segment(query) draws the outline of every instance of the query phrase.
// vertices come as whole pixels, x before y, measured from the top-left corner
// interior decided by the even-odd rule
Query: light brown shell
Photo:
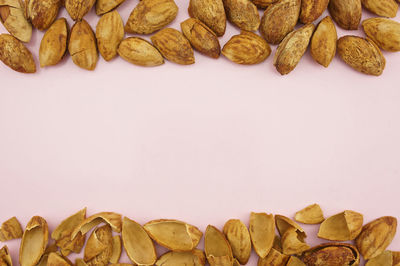
[[[233,62],[240,64],[248,65],[257,64],[262,62],[267,59],[271,52],[271,49],[269,45],[263,38],[252,32],[242,31],[241,34],[233,36],[224,46],[222,50],[222,54],[226,57]]]
[[[258,8],[265,9],[270,5],[278,1],[279,0],[252,0],[252,1]]]
[[[9,250],[7,246],[3,246],[0,250],[0,265],[5,266],[13,266],[11,256]]]
[[[289,256],[281,253],[278,251],[272,248],[269,253],[265,258],[259,258],[257,266],[269,266],[273,265],[274,266],[286,266],[287,263],[289,259]]]
[[[249,0],[223,0],[224,5],[227,18],[231,23],[235,25],[242,30],[250,31],[254,31],[258,30],[260,23],[260,17],[256,6]]]
[[[279,44],[283,40],[286,35],[292,31],[297,23],[299,16],[301,5],[301,0],[281,0],[269,6],[265,11],[261,20],[260,29],[261,35],[265,38],[268,43],[275,44]]]
[[[120,259],[122,251],[122,243],[121,239],[119,235],[115,235],[113,236],[112,245],[112,254],[109,260],[110,263],[118,263],[118,262]]]
[[[231,219],[226,222],[223,229],[223,233],[225,234],[226,238],[230,244],[231,248],[232,248],[233,256],[243,265],[247,264],[251,254],[251,239],[250,234],[245,224],[241,221],[237,219]]]
[[[211,29],[215,32],[217,36],[223,36],[225,32],[226,26],[226,14],[224,9],[223,0],[190,0],[189,5],[188,11],[190,16],[198,19],[207,25]]]
[[[96,214],[95,214],[87,218],[78,225],[75,229],[71,235],[71,238],[74,238],[80,231],[83,235],[85,234],[93,228],[103,222],[109,224],[114,232],[120,233],[121,231],[122,221],[122,217],[120,214],[112,212],[101,212]]]
[[[116,8],[126,0],[97,0],[96,3],[96,13],[97,15],[101,15],[106,13]]]
[[[379,255],[371,259],[366,262],[365,266],[382,266],[384,265],[393,266],[393,256],[391,251],[387,250],[385,251]]]
[[[107,265],[112,255],[113,251],[113,241],[112,230],[109,224],[99,227],[93,231],[86,244],[84,252],[84,260],[88,266]]]
[[[303,263],[304,261],[306,265],[321,266],[333,265],[350,266],[355,266],[359,265],[360,261],[360,256],[355,246],[349,244],[341,243],[325,243],[312,248],[304,253],[302,256]]]
[[[4,64],[8,66],[12,69],[18,72],[25,73],[36,73],[36,68],[35,63],[32,55],[30,51],[17,39],[11,35],[7,34],[0,34],[0,59]]]
[[[65,7],[70,16],[73,20],[78,21],[82,19],[92,8],[96,1],[97,0],[65,0]]]
[[[125,31],[129,33],[146,34],[150,34],[163,28],[172,22],[176,17],[178,12],[178,8],[173,0],[141,0],[131,13],[125,26]]]
[[[336,54],[337,40],[337,33],[336,28],[331,18],[328,16],[321,20],[316,29],[311,39],[310,48],[310,52],[315,61],[327,68],[331,62]],[[319,207],[319,214],[315,213],[315,220],[307,223],[320,223],[324,220],[321,209]]]
[[[65,54],[67,49],[68,29],[67,22],[65,18],[60,18],[52,24],[52,25],[46,32],[43,37],[41,41],[39,52],[39,56],[40,66],[44,67],[58,64],[61,61]]]
[[[285,38],[279,45],[276,52],[273,63],[279,73],[283,75],[290,73],[295,68],[306,51],[311,37],[315,27],[313,24],[308,24],[290,33]]]
[[[233,261],[233,257],[232,250],[229,243],[226,239],[224,235],[215,227],[209,224],[205,233],[205,250],[206,256],[210,266],[219,266],[232,265]]]
[[[174,62],[178,64],[187,65],[195,63],[194,53],[192,48],[188,40],[183,36],[181,32],[172,28],[166,28],[161,30],[151,37],[151,40],[153,44],[168,61]]]
[[[287,266],[305,266],[304,262],[303,262],[298,258],[294,256],[290,256],[290,257],[286,265]]]
[[[160,53],[152,44],[145,40],[137,37],[131,37],[122,41],[118,49],[118,54],[125,60],[133,64],[143,66],[156,66],[164,64],[164,59]]]
[[[388,17],[395,18],[399,7],[398,3],[394,0],[361,0],[362,2],[362,6],[371,12],[379,16],[386,17]]]
[[[170,266],[183,265],[200,266],[204,266],[205,264],[205,256],[203,252],[203,251],[197,249],[192,251],[182,252],[171,251],[164,254],[159,258],[155,264],[155,266]]]
[[[296,213],[294,219],[295,221],[306,224],[318,224],[324,221],[324,218],[323,213],[321,207],[317,204],[313,204],[308,206],[297,212]],[[319,36],[317,36],[318,40],[322,38],[322,35],[324,35],[324,33],[329,35],[329,32],[325,33],[325,29],[320,29]],[[321,26],[321,23],[325,24],[328,17],[327,17],[321,21],[318,27]],[[317,28],[314,33],[313,38],[314,38],[317,33],[318,28]],[[319,47],[324,45],[320,44],[317,48],[321,48]],[[335,40],[335,48],[336,46],[336,38]],[[331,19],[329,21],[333,23]],[[311,46],[312,44],[312,39],[311,41]]]
[[[48,254],[47,264],[45,265],[50,266],[68,266],[72,265],[70,264],[61,256],[55,252],[52,252]]]
[[[250,217],[249,227],[249,231],[251,238],[252,243],[255,251],[259,257],[264,258],[268,255],[273,245],[275,237],[275,223],[274,216],[271,214],[261,213],[257,213],[251,212]]]
[[[361,0],[330,0],[328,7],[330,13],[334,21],[342,28],[348,30],[357,30],[361,19],[362,11]]]
[[[99,51],[103,58],[107,61],[109,61],[114,58],[117,54],[117,50],[119,45],[124,37],[124,27],[122,19],[118,11],[114,10],[114,11],[107,13],[102,16],[98,22],[96,29],[96,33],[97,45]]]
[[[11,218],[2,223],[1,227],[0,228],[0,242],[9,241],[9,240],[21,238],[23,234],[23,230],[17,218],[15,216]]]
[[[376,44],[371,41],[372,40],[362,38],[357,36],[343,36],[338,40],[337,45],[337,51],[343,61],[354,69],[360,72],[371,75],[375,75],[377,76],[381,75],[385,67],[386,61],[384,57]]]
[[[29,0],[26,9],[28,16],[32,23],[34,27],[42,31],[48,29],[53,23],[56,19],[60,9],[61,5],[61,0]]]
[[[334,241],[347,241],[354,240],[358,236],[361,231],[363,223],[363,215],[354,211],[347,210],[340,213],[332,216],[326,219],[320,226],[318,234],[318,237]]]
[[[384,18],[369,18],[371,19],[363,20],[362,24],[364,31],[369,38],[373,41],[381,48],[385,50],[394,52],[396,51],[400,51],[400,23],[396,21]]]
[[[0,0],[0,20],[4,26],[9,32],[12,35],[22,42],[29,42],[31,38],[32,34],[32,26],[25,16],[25,10],[23,4],[22,6],[22,1],[18,0]]]
[[[301,23],[306,24],[311,23],[313,22],[320,17],[327,8],[328,6],[329,0],[302,0],[301,3],[301,9],[299,18]]]

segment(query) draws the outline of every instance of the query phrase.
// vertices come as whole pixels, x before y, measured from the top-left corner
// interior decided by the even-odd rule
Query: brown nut
[[[260,17],[256,6],[249,0],[223,0],[224,5],[227,18],[230,22],[238,27],[242,30],[249,31],[254,31],[258,30],[260,23]]]
[[[96,3],[96,13],[97,15],[101,15],[106,13],[116,8],[126,0],[97,0]]]
[[[400,51],[400,23],[396,21],[384,18],[369,18],[371,19],[363,20],[362,24],[364,31],[369,38],[373,41],[381,48],[385,50],[394,52],[395,51]]]
[[[19,222],[15,216],[2,223],[1,227],[0,228],[0,242],[9,241],[9,240],[21,238],[23,234],[23,230]]]
[[[78,21],[82,19],[92,8],[96,1],[97,0],[65,0],[65,7],[70,16],[73,20]]]
[[[26,12],[34,27],[42,31],[48,29],[53,23],[57,17],[59,10],[61,6],[61,0],[27,0]]]
[[[224,9],[223,0],[190,0],[188,10],[190,17],[197,18],[205,24],[216,33],[217,36],[223,36],[225,32],[226,26],[226,14]]]
[[[237,219],[232,219],[227,221],[224,226],[223,231],[232,249],[233,255],[240,263],[240,264],[245,265],[248,261],[250,257],[251,253],[251,240],[249,232],[245,224],[241,221]]]
[[[327,68],[331,62],[336,54],[337,40],[337,33],[336,28],[331,18],[328,16],[321,20],[316,29],[311,39],[310,48],[310,52],[315,61]],[[324,219],[322,215],[322,210],[321,215],[318,220],[317,218],[314,223],[321,223]]]
[[[31,38],[32,34],[32,25],[30,24],[25,16],[25,9],[22,1],[18,0],[0,0],[0,20],[4,26],[9,32],[12,35],[22,42],[29,42]]]
[[[379,16],[395,18],[399,7],[398,3],[394,0],[362,0],[362,6],[371,12]]]
[[[233,265],[233,257],[232,250],[229,243],[226,239],[224,235],[215,227],[211,225],[209,225],[206,230],[205,235],[205,253],[208,261],[211,266],[218,266]]]
[[[25,73],[36,73],[36,68],[35,63],[32,55],[30,51],[17,39],[11,35],[7,34],[0,34],[0,60],[6,65],[12,69],[18,72]]]
[[[327,8],[328,6],[329,0],[303,0],[301,1],[301,5],[300,18],[299,16],[300,21],[304,24],[312,23],[313,22],[320,17]]]
[[[164,60],[162,56],[158,50],[151,44],[147,41],[143,39],[136,37],[131,37],[122,41],[118,49],[118,54],[125,60],[133,64],[143,66],[156,66],[164,64]]]
[[[330,13],[333,19],[341,28],[349,30],[357,30],[360,22],[362,13],[361,0],[330,0],[328,7]]]
[[[342,243],[325,243],[312,248],[304,253],[302,256],[302,259],[305,264],[309,266],[328,266],[355,266],[359,265],[360,259],[359,254],[357,250],[353,245]]]
[[[318,237],[323,238],[328,240],[339,241],[345,241],[354,240],[360,233],[362,228],[363,222],[363,215],[353,211],[347,210],[343,212],[332,216],[326,219],[320,226],[318,234]]]
[[[261,213],[257,213],[251,212],[250,217],[249,230],[251,238],[252,243],[255,251],[259,257],[264,258],[268,255],[273,245],[275,237],[275,223],[274,216],[271,214]]]
[[[62,59],[66,53],[67,47],[68,31],[68,27],[67,22],[65,18],[60,18],[52,24],[52,26],[47,30],[42,39],[40,46],[39,52],[39,56],[40,66],[43,67],[55,65],[59,63]]]
[[[100,19],[98,23],[96,28],[96,32],[97,46],[102,57],[107,61],[109,61],[114,58],[117,54],[117,49],[124,37],[124,27],[122,19],[118,11],[114,10],[114,11],[104,14]]]

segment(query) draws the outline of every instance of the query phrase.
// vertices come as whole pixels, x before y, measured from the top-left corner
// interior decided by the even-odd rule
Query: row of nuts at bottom
[[[63,220],[51,234],[51,241],[49,241],[49,230],[46,220],[39,216],[34,216],[23,230],[18,220],[14,217],[4,222],[0,230],[0,241],[6,241],[22,237],[19,253],[19,262],[21,266],[47,265],[130,265],[119,262],[123,247],[133,265],[156,265],[161,266],[205,265],[207,260],[210,265],[221,266],[244,265],[248,263],[252,250],[259,256],[258,265],[263,266],[287,266],[307,265],[334,266],[359,265],[361,255],[367,261],[366,266],[400,266],[400,252],[394,252],[386,249],[394,238],[397,226],[397,219],[390,216],[383,216],[364,225],[363,215],[355,211],[347,210],[329,217],[325,219],[319,204],[313,204],[297,212],[293,220],[285,216],[251,212],[248,227],[239,219],[229,219],[221,230],[209,224],[204,235],[204,252],[197,247],[204,234],[195,226],[178,220],[168,219],[153,220],[143,225],[114,212],[101,212],[86,218],[86,208]],[[298,223],[311,224],[319,224],[318,238],[332,241],[354,241],[354,243],[328,242],[311,248],[305,241],[306,233]],[[0,266],[13,266],[8,247],[4,246],[0,251]],[[83,258],[76,259],[74,264],[67,257],[72,253],[80,254],[83,248]],[[164,255],[157,256],[155,243],[168,249]],[[86,233],[91,234],[86,241]]]

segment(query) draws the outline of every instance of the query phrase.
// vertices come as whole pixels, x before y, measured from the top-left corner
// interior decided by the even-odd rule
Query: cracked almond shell
[[[279,0],[251,0],[258,8],[265,9],[270,5],[278,1]]]
[[[393,18],[396,17],[399,6],[397,2],[394,0],[361,0],[362,4],[362,6],[371,12],[379,16],[385,17],[389,17]]]
[[[392,254],[392,266],[400,266],[400,251],[393,251],[391,252]]]
[[[3,266],[13,266],[11,256],[9,250],[7,246],[3,246],[0,250],[0,265]]]
[[[61,256],[55,252],[50,252],[52,253],[49,253],[46,266],[70,266],[71,264]]]
[[[154,45],[166,59],[172,62],[183,65],[195,64],[194,52],[188,40],[184,37],[182,33],[172,28],[166,28],[156,33],[156,34],[151,37],[151,40]]]
[[[342,28],[348,30],[357,30],[361,19],[362,11],[361,0],[330,0],[328,7],[330,13],[334,21]]]
[[[37,264],[44,253],[46,249],[47,244],[49,235],[47,222],[43,218],[39,216],[34,216],[28,223],[24,232],[21,243],[20,247],[19,256],[19,261],[21,266],[33,266]]]
[[[28,21],[25,16],[25,9],[22,1],[18,0],[0,0],[0,20],[4,26],[9,32],[12,35],[19,40],[23,42],[28,42],[31,40],[32,32],[32,25]]]
[[[221,51],[220,43],[216,35],[211,29],[198,19],[194,18],[189,18],[181,23],[181,29],[183,34],[189,41],[193,48],[203,54],[212,58],[219,58]]]
[[[224,7],[222,0],[190,0],[189,5],[188,11],[190,17],[197,18],[209,27],[219,37],[224,35],[226,28],[226,15]]]
[[[328,7],[329,0],[302,0],[301,3],[301,9],[299,19],[301,23],[306,24],[311,23],[318,19]]]
[[[20,223],[19,222],[15,216],[2,223],[1,227],[0,228],[0,242],[9,241],[9,240],[21,238],[23,234],[23,230]]]
[[[337,33],[336,28],[331,18],[328,16],[321,20],[316,29],[311,39],[310,48],[310,52],[315,61],[327,68],[331,62],[336,54],[337,40]],[[316,219],[315,221],[320,221],[314,223],[321,223],[324,219],[322,215],[322,210],[321,212],[321,217]]]
[[[113,241],[112,230],[109,224],[96,228],[92,233],[88,240],[84,250],[84,260],[88,266],[107,265],[112,255],[113,249]]]
[[[153,242],[141,225],[130,219],[124,216],[122,227],[122,236],[123,244],[128,256],[132,262],[138,265],[154,265],[157,259],[156,251]]]
[[[233,265],[233,257],[232,250],[229,243],[225,237],[222,232],[221,232],[215,227],[209,224],[205,233],[205,251],[206,257],[208,261],[211,266],[216,266]]]
[[[397,218],[389,216],[385,216],[377,219],[363,226],[361,233],[358,236],[355,241],[357,248],[363,257],[367,260],[375,257],[381,254],[389,245],[392,241],[396,233],[397,225]]]
[[[114,10],[114,11],[107,13],[102,16],[98,22],[96,29],[96,33],[97,45],[99,51],[103,58],[107,61],[109,61],[114,58],[117,54],[117,49],[124,37],[124,27],[122,19],[118,11]]]
[[[122,218],[120,214],[112,212],[102,212],[93,215],[89,217],[84,220],[76,227],[71,235],[71,239],[72,239],[80,232],[84,235],[93,228],[101,223],[105,223],[110,225],[113,231],[119,233],[121,232],[122,221],[121,218]]]
[[[241,263],[239,264],[245,265],[248,261],[250,257],[251,253],[251,238],[248,229],[245,224],[241,221],[237,219],[231,219],[226,222],[224,226],[223,231],[232,249],[233,256]]]
[[[288,259],[289,261],[289,256],[281,253],[273,248],[272,248],[269,253],[265,258],[259,258],[257,266],[269,266],[273,265],[274,266],[286,266]]]
[[[0,60],[6,65],[12,69],[18,72],[25,73],[36,73],[36,67],[35,62],[31,53],[19,40],[11,35],[7,34],[0,34]]]
[[[60,9],[61,5],[61,0],[27,0],[26,12],[33,26],[38,29],[42,31],[48,29],[53,23],[56,19]]]
[[[356,36],[343,36],[338,40],[337,45],[337,52],[343,61],[354,69],[365,74],[378,76],[382,74],[386,64],[386,61],[379,48],[373,41]]]
[[[271,49],[269,45],[263,38],[252,32],[242,31],[241,34],[233,36],[224,46],[221,53],[231,61],[240,64],[249,65],[261,63],[267,59],[271,52]]]
[[[294,219],[295,221],[306,224],[318,224],[324,221],[324,218],[322,210],[318,204],[313,204],[308,206],[297,212],[296,213]],[[316,33],[315,31],[314,36]]]
[[[353,245],[342,243],[325,243],[312,248],[304,253],[302,257],[303,262],[307,265],[320,266],[328,266],[326,265],[335,266],[355,266],[359,265],[360,261],[360,256],[357,250]]]
[[[392,252],[388,250],[385,251],[379,255],[371,259],[366,262],[365,266],[386,266],[384,265],[392,266],[393,264],[393,259]]]
[[[116,8],[126,0],[97,0],[96,3],[96,13],[97,15],[101,15],[106,13]]]
[[[118,263],[118,262],[120,259],[122,251],[122,243],[121,239],[119,235],[115,235],[114,237],[113,235],[112,246],[112,254],[109,260],[110,263]]]
[[[97,0],[65,0],[65,7],[71,18],[76,21],[80,21],[92,8],[96,1]]]
[[[318,237],[334,241],[347,241],[355,239],[361,231],[363,223],[363,215],[353,211],[347,210],[343,212],[332,216],[326,219],[320,226],[318,234]]]
[[[40,66],[43,67],[55,65],[59,63],[62,59],[66,53],[67,47],[68,31],[68,27],[67,22],[65,18],[60,18],[52,24],[50,28],[46,32],[42,38],[39,50],[39,56]]]
[[[384,50],[395,52],[396,51],[400,51],[400,23],[396,21],[390,19],[382,18],[371,18],[363,21],[362,24],[364,31],[369,38],[381,48]]]
[[[264,258],[268,255],[273,245],[275,237],[275,223],[274,216],[271,214],[261,213],[257,213],[251,212],[250,216],[249,229],[252,244],[255,251],[259,257]]]
[[[162,246],[174,251],[188,251],[192,250],[196,248],[202,236],[202,232],[196,227],[192,225],[176,220],[161,219],[159,220],[154,220],[147,223],[143,226],[144,229],[152,239]]]
[[[145,40],[138,37],[131,37],[122,41],[119,46],[117,51],[119,55],[125,60],[133,64],[143,66],[158,66],[164,64],[164,60],[162,55],[160,53],[152,44]]]
[[[205,264],[205,256],[203,252],[203,251],[196,249],[194,249],[196,250],[183,252],[171,251],[164,254],[159,258],[155,264],[157,266],[168,266],[185,265],[200,266],[204,266]]]
[[[313,24],[308,24],[288,34],[284,39],[279,45],[277,49],[275,54],[273,63],[277,70],[281,75],[287,74],[294,70],[297,65],[306,51],[308,46],[315,27]]]
[[[176,17],[178,12],[178,8],[173,0],[141,0],[131,13],[125,26],[125,31],[129,33],[144,34],[150,34],[163,28],[172,22]]]
[[[223,0],[224,5],[227,18],[231,23],[235,25],[242,30],[250,31],[254,31],[258,30],[260,23],[260,17],[256,6],[249,0]]]
[[[304,239],[303,234],[299,233],[295,228],[291,227],[286,230],[282,236],[281,240],[282,244],[282,250],[283,254],[289,255],[293,255],[300,254],[310,248],[310,246],[305,243]]]
[[[294,256],[290,256],[290,257],[286,265],[287,266],[305,266],[304,262],[302,261],[298,258]]]

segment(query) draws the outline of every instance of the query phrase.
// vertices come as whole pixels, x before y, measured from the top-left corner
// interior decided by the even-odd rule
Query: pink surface
[[[399,190],[400,180],[400,89],[399,83],[400,53],[384,53],[388,64],[381,78],[362,75],[346,66],[337,56],[327,70],[315,63],[307,52],[296,69],[287,76],[280,76],[272,65],[272,56],[259,66],[237,66],[224,58],[213,60],[196,53],[196,65],[181,66],[167,62],[163,66],[155,68],[136,67],[118,58],[109,63],[101,59],[95,72],[88,72],[76,67],[68,56],[59,66],[39,70],[36,75],[23,75],[12,71],[0,63],[0,169],[1,187],[0,222],[16,215],[25,226],[31,216],[40,214],[47,219],[52,230],[65,217],[87,205],[89,214],[107,210],[119,212],[142,223],[152,219],[163,218],[181,219],[205,229],[208,223],[221,228],[227,219],[237,217],[248,223],[249,211],[264,211],[292,216],[297,210],[317,201],[328,216],[348,208],[363,213],[366,221],[385,215],[400,217]],[[187,1],[176,1],[180,7],[179,16],[171,26],[179,29],[179,22],[187,18]],[[136,1],[128,0],[119,9],[125,22]],[[35,32],[30,48],[37,55],[42,33]],[[239,30],[228,24],[227,34],[220,39],[222,45]],[[313,236],[319,227],[307,227],[310,245],[321,241]],[[18,252],[18,240],[8,243],[16,260]],[[98,19],[93,11],[87,18],[94,28]],[[400,250],[400,237],[396,236],[390,248]],[[363,36],[362,31],[347,33]],[[256,264],[254,257],[249,265]],[[363,18],[372,16],[364,13]]]

